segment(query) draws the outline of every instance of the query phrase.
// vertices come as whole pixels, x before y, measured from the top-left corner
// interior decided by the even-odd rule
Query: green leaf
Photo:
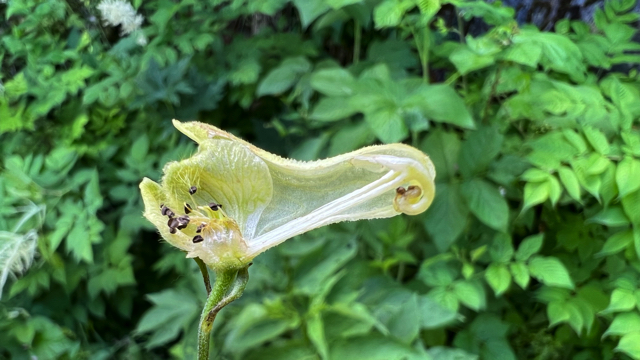
[[[633,225],[640,225],[640,190],[637,190],[621,198],[621,203],[625,213]]]
[[[310,83],[313,88],[323,94],[329,96],[340,96],[347,97],[354,94],[355,80],[349,71],[341,68],[332,68],[328,69],[323,69],[315,72],[311,78]]]
[[[350,98],[340,97],[324,97],[318,102],[311,113],[310,118],[314,120],[325,121],[335,121],[347,118],[357,113],[359,111],[352,104]]]
[[[397,341],[390,337],[386,337],[379,335],[369,334],[336,341],[331,347],[331,359],[368,360],[412,360],[425,359],[410,346]]]
[[[399,25],[405,12],[415,6],[412,0],[385,0],[376,6],[373,13],[374,22],[376,28],[394,27]]]
[[[603,338],[609,336],[621,336],[638,331],[640,328],[640,314],[633,312],[625,312],[617,315],[614,319],[611,324],[602,336]]]
[[[157,347],[173,340],[179,335],[183,327],[194,319],[198,312],[198,306],[197,302],[191,301],[193,295],[177,289],[169,289],[161,292],[147,295],[148,299],[154,304],[152,308],[144,313],[135,330],[135,334],[151,333],[151,337],[146,343],[146,348],[152,348]]]
[[[616,232],[616,233],[609,237],[603,246],[602,250],[595,255],[597,256],[605,256],[617,253],[625,248],[634,241],[634,232],[631,228],[630,230]]]
[[[612,291],[610,302],[607,308],[600,313],[604,314],[616,312],[621,312],[633,310],[636,306],[638,300],[635,296],[633,292],[629,290],[620,288],[617,288]]]
[[[484,290],[482,286],[476,282],[464,281],[459,281],[453,284],[453,291],[460,303],[464,304],[467,307],[476,311],[483,310],[486,306],[486,296]]]
[[[519,246],[517,250],[515,255],[515,259],[519,261],[525,261],[529,259],[533,255],[539,252],[542,246],[543,242],[544,234],[541,233],[536,235],[530,236],[524,239]]]
[[[421,314],[421,321],[420,326],[424,329],[435,329],[440,328],[447,324],[452,323],[458,317],[457,313],[443,306],[428,296],[424,295],[420,295],[418,298],[419,314]]]
[[[587,220],[591,222],[608,226],[612,227],[629,226],[630,222],[629,218],[625,214],[624,210],[619,206],[610,206]]]
[[[447,132],[440,128],[438,128],[430,132],[421,144],[420,149],[429,155],[435,167],[438,171],[437,180],[446,182],[456,174],[458,165],[458,157],[461,145],[458,135],[454,132]]]
[[[480,179],[475,178],[463,183],[460,188],[462,196],[466,202],[471,212],[486,225],[498,231],[506,231],[509,218],[509,208],[505,199],[496,187],[485,181]]]
[[[406,344],[411,344],[418,336],[420,329],[420,322],[421,318],[418,306],[418,294],[413,293],[403,302],[399,311],[395,313],[388,323],[388,329],[393,336]]]
[[[472,131],[462,144],[460,152],[459,165],[461,174],[465,177],[469,178],[484,171],[493,160],[499,153],[502,147],[504,136],[500,134],[497,128],[493,127],[482,127],[475,131]]]
[[[475,129],[474,120],[464,101],[452,87],[444,84],[439,84],[435,85],[421,85],[414,93],[404,100],[403,107],[408,108],[416,107],[422,110],[424,116],[433,121],[446,123],[469,129]],[[493,139],[498,141],[498,138]]]
[[[583,132],[587,139],[591,145],[596,151],[602,155],[606,155],[610,152],[609,144],[607,140],[605,135],[599,130],[591,126],[583,126]]]
[[[567,302],[553,301],[548,304],[547,309],[547,314],[549,321],[549,325],[550,327],[560,323],[568,321],[571,316],[569,310],[566,306]]]
[[[485,278],[487,282],[494,291],[496,296],[500,297],[499,296],[505,292],[508,288],[511,282],[511,274],[507,268],[506,264],[496,263],[491,263],[487,269],[485,273]]]
[[[581,201],[581,194],[579,182],[574,172],[569,167],[563,166],[558,169],[558,173],[561,181],[567,192],[573,199],[580,203]]]
[[[635,332],[626,334],[620,340],[617,347],[613,350],[620,352],[622,352],[628,355],[634,359],[640,359],[640,330]]]
[[[303,28],[305,28],[314,21],[317,17],[321,15],[330,9],[330,7],[325,0],[293,0],[294,5],[298,10]]]
[[[454,242],[463,231],[467,222],[468,210],[459,192],[458,186],[453,184],[439,184],[437,192],[431,207],[424,217],[424,226],[433,239],[437,248],[441,251],[446,251]]]
[[[534,256],[529,262],[528,266],[531,276],[535,278],[544,284],[550,286],[563,287],[561,288],[573,289],[574,285],[566,268],[560,260],[554,257],[550,257]]]
[[[534,206],[542,203],[548,199],[551,191],[551,186],[549,182],[543,182],[541,183],[527,183],[524,188],[524,203],[522,211],[523,213],[530,208]]]
[[[320,355],[321,359],[326,360],[329,358],[328,347],[325,336],[324,325],[322,318],[321,313],[317,313],[307,318],[306,327],[307,325],[307,333],[311,341],[317,350]]]
[[[531,168],[527,170],[521,175],[521,179],[528,182],[543,182],[549,180],[549,179],[551,175],[549,172],[541,170],[537,168]]]
[[[380,108],[372,112],[365,115],[365,120],[370,126],[372,130],[383,143],[395,143],[403,140],[410,134],[405,124],[403,119],[399,113],[399,109],[392,105],[386,107]]]
[[[513,277],[515,283],[519,285],[522,289],[526,289],[530,280],[530,276],[527,267],[524,262],[518,262],[514,262],[509,264],[509,268]]]
[[[640,172],[640,162],[631,156],[625,156],[623,160],[618,165],[616,171],[616,182],[619,191],[619,195],[621,198],[639,189],[640,189]]]
[[[495,56],[487,54],[478,54],[472,50],[465,46],[460,46],[450,54],[449,59],[455,66],[460,74],[465,75],[473,71],[487,67],[495,63]]]
[[[307,59],[303,57],[286,58],[279,66],[268,73],[259,84],[256,92],[258,96],[271,95],[275,95],[283,93],[294,85],[300,75],[307,72],[311,69],[311,65]]]
[[[506,233],[497,233],[494,237],[492,242],[489,248],[489,251],[492,261],[496,262],[505,263],[510,261],[513,257],[514,251],[512,240],[510,235]]]

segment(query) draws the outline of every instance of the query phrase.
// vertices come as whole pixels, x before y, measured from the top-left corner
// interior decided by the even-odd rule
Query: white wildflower
[[[129,34],[140,28],[141,25],[144,19],[141,15],[139,15],[130,3],[124,0],[102,0],[98,7],[97,7],[101,14],[103,20],[107,25],[116,26],[120,25],[122,34],[123,35]]]

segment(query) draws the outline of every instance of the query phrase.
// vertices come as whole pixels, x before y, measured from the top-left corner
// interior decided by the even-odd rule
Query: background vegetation
[[[170,119],[208,121],[275,153],[304,160],[331,156],[374,143],[407,142],[430,154],[437,168],[437,198],[428,212],[420,216],[335,225],[300,236],[258,257],[250,270],[250,282],[243,298],[223,310],[215,326],[216,359],[459,359],[640,359],[640,111],[639,44],[633,41],[639,21],[632,0],[610,0],[587,21],[564,19],[539,28],[514,21],[515,11],[498,3],[456,0],[381,0],[155,1],[102,2],[74,0],[0,0],[0,286],[0,359],[154,359],[194,357],[197,317],[206,295],[196,264],[162,242],[143,216],[137,184],[145,176],[158,180],[163,163],[190,155],[196,147],[171,127]]]

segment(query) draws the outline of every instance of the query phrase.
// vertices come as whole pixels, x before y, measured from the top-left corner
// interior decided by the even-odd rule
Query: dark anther
[[[184,211],[187,215],[188,214],[192,211],[192,207],[187,203],[185,203],[184,206]]]
[[[171,219],[175,214],[172,210],[167,207],[163,205],[161,208],[161,212],[163,216],[169,216]]]
[[[208,205],[212,210],[216,211],[220,208],[222,208],[222,205],[220,204],[213,203],[209,203],[209,205]]]
[[[192,240],[193,243],[198,243],[203,241],[204,240],[202,236],[200,235],[196,235]]]
[[[191,186],[189,190],[189,193],[192,195],[196,193],[197,189],[197,187],[195,186]]]
[[[160,208],[161,210],[164,206],[164,204],[160,204]]]
[[[184,215],[177,218],[178,225],[175,227],[180,230],[181,230],[187,227],[188,224],[190,220],[188,216]]]
[[[406,189],[402,187],[399,187],[396,189],[396,193],[400,195],[403,195],[406,191]]]
[[[414,185],[410,186],[407,188],[407,191],[412,191],[416,189],[416,186],[412,186]]]
[[[201,233],[202,229],[206,226],[206,223],[201,223],[201,224],[197,226],[196,231],[196,233]]]
[[[177,228],[180,224],[179,220],[176,218],[169,218],[168,223],[167,221],[167,226],[170,228]]]
[[[171,234],[175,234],[177,230],[175,229],[177,228],[170,228],[170,232]]]

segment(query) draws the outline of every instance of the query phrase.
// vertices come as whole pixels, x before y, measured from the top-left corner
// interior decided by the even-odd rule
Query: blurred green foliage
[[[551,33],[515,23],[512,10],[497,3],[455,0],[397,0],[133,1],[133,6],[145,19],[141,29],[127,36],[103,23],[95,1],[11,0],[0,4],[0,274],[8,279],[0,304],[0,359],[127,359],[194,358],[198,316],[206,295],[196,264],[160,241],[144,218],[137,185],[144,175],[158,181],[164,163],[190,155],[196,147],[172,128],[170,118],[205,121],[235,133],[265,149],[302,160],[322,158],[378,142],[408,142],[429,154],[437,167],[437,195],[431,208],[422,216],[335,225],[297,237],[255,259],[245,296],[222,311],[214,329],[216,359],[438,359],[640,359],[640,78],[637,71],[639,44],[633,41],[638,22],[633,0],[612,0],[595,13],[593,24],[562,19]],[[477,37],[465,33],[465,23],[483,20],[490,29]]]

